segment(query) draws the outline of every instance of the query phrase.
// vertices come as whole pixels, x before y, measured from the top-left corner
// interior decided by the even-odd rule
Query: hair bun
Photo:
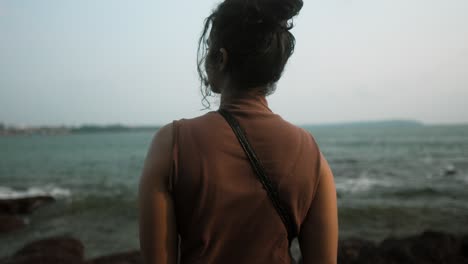
[[[303,0],[257,0],[256,6],[259,13],[266,19],[272,21],[270,22],[279,23],[289,20],[295,16],[299,13],[303,6]]]

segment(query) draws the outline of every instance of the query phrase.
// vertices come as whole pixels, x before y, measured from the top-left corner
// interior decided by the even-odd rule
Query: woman
[[[146,263],[279,263],[291,263],[289,252],[289,230],[258,177],[230,126],[219,112],[211,112],[199,117],[176,121],[160,129],[152,142],[145,164],[140,183],[140,235],[141,249]],[[338,233],[336,195],[332,172],[311,135],[304,130],[285,121],[269,109],[265,97],[273,91],[294,48],[295,40],[289,30],[293,28],[290,19],[298,14],[303,4],[302,0],[224,0],[207,19],[199,44],[199,71],[204,99],[212,92],[221,94],[220,111],[228,112],[237,120],[271,181],[298,237],[304,263],[336,263]]]

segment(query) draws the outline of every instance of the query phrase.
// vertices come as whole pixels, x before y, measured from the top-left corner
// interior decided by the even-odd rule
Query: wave
[[[336,178],[336,187],[337,191],[347,193],[355,193],[368,191],[375,187],[391,187],[395,186],[395,182],[387,179],[381,179],[369,177],[367,173],[363,173],[360,177],[356,178],[346,179],[342,179]]]
[[[56,186],[50,185],[38,187],[30,187],[23,190],[15,189],[8,187],[0,186],[0,199],[10,199],[23,198],[37,196],[51,196],[55,198],[65,198],[71,196],[71,192],[69,189],[61,188]]]

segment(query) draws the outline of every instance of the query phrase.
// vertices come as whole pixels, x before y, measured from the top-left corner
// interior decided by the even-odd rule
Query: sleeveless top
[[[291,262],[286,228],[263,187],[253,170],[244,152],[230,126],[218,112],[210,112],[197,118],[174,121],[173,170],[169,183],[169,189],[173,197],[178,231],[180,238],[179,260],[181,264],[208,263],[266,263],[271,264]],[[223,102],[220,107],[229,111],[239,122],[268,175],[277,186],[281,199],[289,212],[296,227],[299,231],[311,205],[318,184],[320,160],[320,154],[316,142],[310,133],[287,122],[269,109],[265,97],[250,97]]]

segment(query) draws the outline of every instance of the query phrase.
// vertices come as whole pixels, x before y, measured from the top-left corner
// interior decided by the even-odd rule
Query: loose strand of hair
[[[201,35],[198,42],[197,59],[197,69],[200,81],[200,89],[202,96],[202,104],[204,108],[202,110],[210,109],[211,105],[208,99],[211,95],[206,69],[204,69],[204,65],[206,60],[208,43],[207,33],[208,33],[213,21],[214,13],[205,19],[204,23],[204,27]]]

